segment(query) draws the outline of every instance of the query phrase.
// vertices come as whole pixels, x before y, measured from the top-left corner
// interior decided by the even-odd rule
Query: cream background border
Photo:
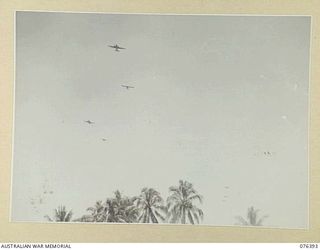
[[[0,242],[320,242],[320,82],[320,21],[320,1],[316,0],[166,0],[44,0],[0,0],[0,154]],[[309,230],[274,229],[256,228],[224,227],[167,225],[116,225],[70,224],[16,223],[10,223],[11,158],[13,117],[14,46],[14,14],[15,10],[31,10],[85,12],[113,12],[136,13],[168,13],[191,14],[232,14],[275,15],[312,15],[311,69],[310,90],[310,137],[309,144],[310,164],[309,177],[310,183]]]

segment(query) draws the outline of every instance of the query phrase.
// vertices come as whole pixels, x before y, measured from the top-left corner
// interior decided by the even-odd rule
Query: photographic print
[[[14,129],[11,207],[11,222],[65,223],[137,223],[284,228],[308,228],[308,175],[308,137],[310,40],[311,16],[194,15],[76,13],[17,11],[15,18],[15,84]]]

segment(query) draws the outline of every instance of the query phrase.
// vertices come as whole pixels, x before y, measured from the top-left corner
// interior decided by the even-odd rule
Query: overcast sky
[[[260,209],[260,215],[269,214],[264,224],[269,227],[303,228],[308,225],[308,154],[307,142],[310,17],[240,16],[136,15],[17,12],[14,163],[13,170],[12,220],[17,221],[45,221],[44,216],[61,204],[74,211],[75,217],[86,214],[86,208],[112,195],[117,188],[126,195],[138,195],[143,187],[154,187],[166,198],[169,186],[178,185],[179,179],[190,181],[203,197],[204,224],[217,225],[234,225],[236,215],[245,216],[249,205]],[[107,45],[119,44],[127,49],[117,52]],[[121,84],[135,86],[127,91]],[[94,124],[88,125],[84,120],[93,120]]]

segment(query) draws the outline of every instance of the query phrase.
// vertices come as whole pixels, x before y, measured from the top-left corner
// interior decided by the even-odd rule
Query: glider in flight
[[[116,44],[114,45],[108,45],[109,47],[115,49],[115,51],[120,52],[121,49],[126,49],[123,47],[121,47]]]
[[[131,88],[135,88],[133,86],[125,85],[120,85],[123,87],[127,89],[128,90]]]
[[[89,120],[85,121],[83,121],[89,124],[94,124],[94,122]]]

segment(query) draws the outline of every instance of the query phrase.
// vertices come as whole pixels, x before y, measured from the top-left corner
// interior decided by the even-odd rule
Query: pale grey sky
[[[307,145],[310,17],[278,16],[215,16],[94,14],[17,12],[16,29],[16,67],[15,126],[12,208],[12,220],[17,221],[45,221],[43,216],[62,204],[73,210],[76,217],[86,213],[86,208],[110,196],[117,188],[129,196],[138,195],[142,187],[155,187],[166,199],[169,186],[177,185],[179,179],[189,180],[204,197],[202,208],[205,215],[203,224],[218,225],[234,225],[236,215],[245,216],[248,207],[252,205],[261,210],[261,215],[269,214],[264,226],[273,227],[304,228],[308,225],[308,152]],[[127,48],[119,53],[107,46],[116,43]],[[133,85],[135,89],[125,90],[120,84]],[[83,122],[88,119],[94,121],[92,126]],[[271,151],[271,157],[263,153]]]

